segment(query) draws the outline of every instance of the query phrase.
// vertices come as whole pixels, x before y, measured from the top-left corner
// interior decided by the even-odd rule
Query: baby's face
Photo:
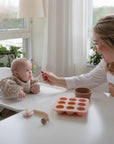
[[[32,65],[30,61],[27,61],[27,62],[19,66],[17,72],[18,73],[17,76],[21,81],[26,82],[27,82],[31,79],[32,75]]]

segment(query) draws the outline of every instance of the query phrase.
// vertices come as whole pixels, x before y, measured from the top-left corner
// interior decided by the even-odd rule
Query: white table
[[[57,98],[63,96],[70,97],[74,97],[74,95],[72,91],[66,91],[65,89],[61,89],[44,85],[42,85],[41,88],[41,93],[37,95],[29,96],[24,100],[20,102],[7,102],[3,105],[15,110],[19,111],[27,107],[30,109],[35,109],[42,110],[48,113],[50,118],[50,122],[46,125],[42,125],[40,121],[41,118],[37,116],[33,115],[32,117],[28,118],[24,118],[23,115],[23,111],[0,122],[0,143],[3,144],[10,144],[8,143],[15,144],[113,144],[114,142],[114,111],[113,113],[114,105],[114,98],[112,97],[107,97],[102,93],[104,92],[97,91],[93,93],[89,108],[88,114],[87,115],[82,117],[74,116],[62,115],[58,115],[53,109],[54,104]],[[47,94],[47,90],[48,88],[48,92]]]

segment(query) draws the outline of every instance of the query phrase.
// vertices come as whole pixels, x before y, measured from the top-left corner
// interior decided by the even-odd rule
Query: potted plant
[[[89,64],[93,66],[97,65],[101,60],[102,59],[100,54],[95,50],[94,51],[93,46],[92,44],[90,51],[89,60]]]
[[[0,67],[10,67],[11,66],[11,62],[16,58],[25,57],[26,56],[25,52],[22,52],[21,47],[14,46],[10,46],[9,50],[8,48],[1,45],[0,46],[0,57],[1,61],[0,59],[1,63],[0,61]]]

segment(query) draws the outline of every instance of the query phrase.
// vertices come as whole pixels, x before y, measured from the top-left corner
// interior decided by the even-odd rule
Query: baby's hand
[[[30,90],[33,94],[37,94],[39,91],[39,86],[37,85],[35,85],[31,87]]]
[[[34,94],[37,94],[38,93],[37,89],[34,88],[36,87],[31,87],[30,91]]]
[[[26,95],[23,91],[22,89],[19,94],[19,98],[21,98],[22,99],[26,97]]]

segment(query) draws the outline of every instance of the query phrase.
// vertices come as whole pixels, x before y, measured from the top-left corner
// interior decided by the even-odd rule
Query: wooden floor
[[[0,120],[2,120],[11,116],[17,113],[13,111],[5,108],[0,112]]]

